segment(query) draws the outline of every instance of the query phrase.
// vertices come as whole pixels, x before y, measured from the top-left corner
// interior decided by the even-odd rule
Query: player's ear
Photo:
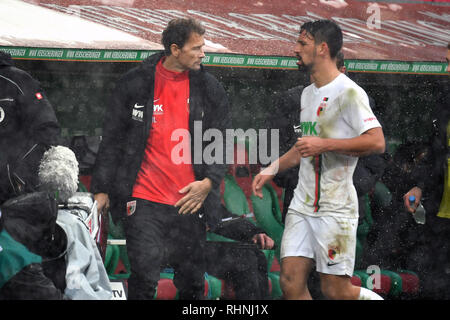
[[[326,42],[323,42],[319,44],[318,49],[318,54],[322,55],[326,55],[327,53],[329,56],[329,48]]]

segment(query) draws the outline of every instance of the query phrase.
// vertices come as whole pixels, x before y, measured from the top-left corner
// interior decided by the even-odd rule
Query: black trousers
[[[236,300],[258,300],[269,299],[268,275],[267,268],[267,261],[263,252],[256,247],[256,245],[236,242],[223,242],[207,241],[206,244],[205,256],[207,273],[219,278],[227,280],[232,284],[235,294]]]
[[[174,284],[179,292],[179,300],[195,300],[204,298],[204,249],[206,238],[206,226],[198,214],[179,215],[176,207],[135,198],[136,203],[136,209],[134,213],[127,217],[124,224],[127,244],[127,251],[131,268],[131,273],[128,283],[128,299],[133,300],[146,300],[153,299],[160,275],[160,271],[163,266],[171,266],[174,270]]]

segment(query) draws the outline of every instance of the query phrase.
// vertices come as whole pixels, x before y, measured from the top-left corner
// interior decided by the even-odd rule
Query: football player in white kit
[[[319,273],[322,293],[329,299],[382,299],[379,295],[367,289],[352,285],[350,280],[354,269],[356,243],[356,234],[358,223],[358,201],[356,191],[353,185],[353,174],[359,156],[384,152],[385,142],[381,126],[371,110],[368,97],[364,90],[336,68],[336,55],[342,48],[342,31],[336,23],[328,20],[319,20],[303,24],[294,50],[298,59],[299,67],[304,68],[310,73],[313,83],[304,90],[301,97],[300,115],[302,135],[290,150],[255,177],[252,186],[255,195],[262,198],[262,186],[271,180],[277,172],[300,164],[298,184],[287,213],[281,247],[281,273],[280,280],[284,299],[311,299],[307,284],[310,271],[314,265]]]

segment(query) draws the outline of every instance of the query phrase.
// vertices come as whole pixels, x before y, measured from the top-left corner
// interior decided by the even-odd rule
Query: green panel
[[[276,299],[280,299],[282,296],[282,292],[279,280],[280,279],[280,275],[279,272],[269,272],[268,275],[269,279],[271,280],[272,288],[271,294],[272,298]]]
[[[5,51],[11,54],[13,58],[19,59],[42,60],[67,61],[82,61],[121,62],[132,62],[141,61],[157,51],[145,50],[120,50],[61,48],[14,47],[4,46],[0,50]],[[359,72],[394,73],[435,74],[446,74],[446,63],[442,62],[419,62],[397,61],[361,60],[348,60],[344,62],[348,71]],[[203,60],[203,64],[209,66],[232,67],[260,68],[279,69],[290,69],[294,70],[298,69],[296,57],[260,56],[235,54],[213,53],[207,53]]]
[[[281,242],[284,226],[277,219],[278,212],[273,209],[278,207],[279,210],[278,204],[273,203],[278,201],[276,197],[273,198],[269,187],[266,185],[262,188],[263,198],[261,199],[253,195],[251,198],[253,206],[254,212],[258,225],[274,240],[275,244],[275,248],[276,256],[280,262],[280,252]]]
[[[43,259],[39,256],[31,252],[22,244],[13,239],[6,230],[0,231],[0,288],[7,282],[15,275],[19,272],[25,267],[31,264],[36,263],[41,264]]]
[[[227,174],[224,179],[225,186],[224,195],[224,200],[226,208],[231,212],[238,215],[241,215],[250,213],[246,196],[235,180],[233,176]]]
[[[404,73],[427,74],[446,74],[446,64],[441,62],[418,62],[396,61],[387,61],[365,60],[346,60],[345,64],[348,71],[361,72],[393,73]]]
[[[118,264],[120,253],[119,254],[119,249],[117,245],[108,245],[106,249],[104,264],[107,273],[110,278],[114,275],[114,272]]]
[[[207,274],[205,276],[206,281],[207,281],[209,286],[207,299],[212,300],[216,300],[222,297],[222,281],[219,279],[211,275]]]

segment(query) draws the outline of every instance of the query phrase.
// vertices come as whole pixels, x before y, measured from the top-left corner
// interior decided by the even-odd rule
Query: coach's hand
[[[202,206],[204,201],[208,195],[212,187],[212,182],[208,177],[200,181],[195,181],[189,184],[183,188],[179,190],[180,194],[187,194],[175,204],[175,207],[180,207],[179,214],[192,214],[197,212]]]

